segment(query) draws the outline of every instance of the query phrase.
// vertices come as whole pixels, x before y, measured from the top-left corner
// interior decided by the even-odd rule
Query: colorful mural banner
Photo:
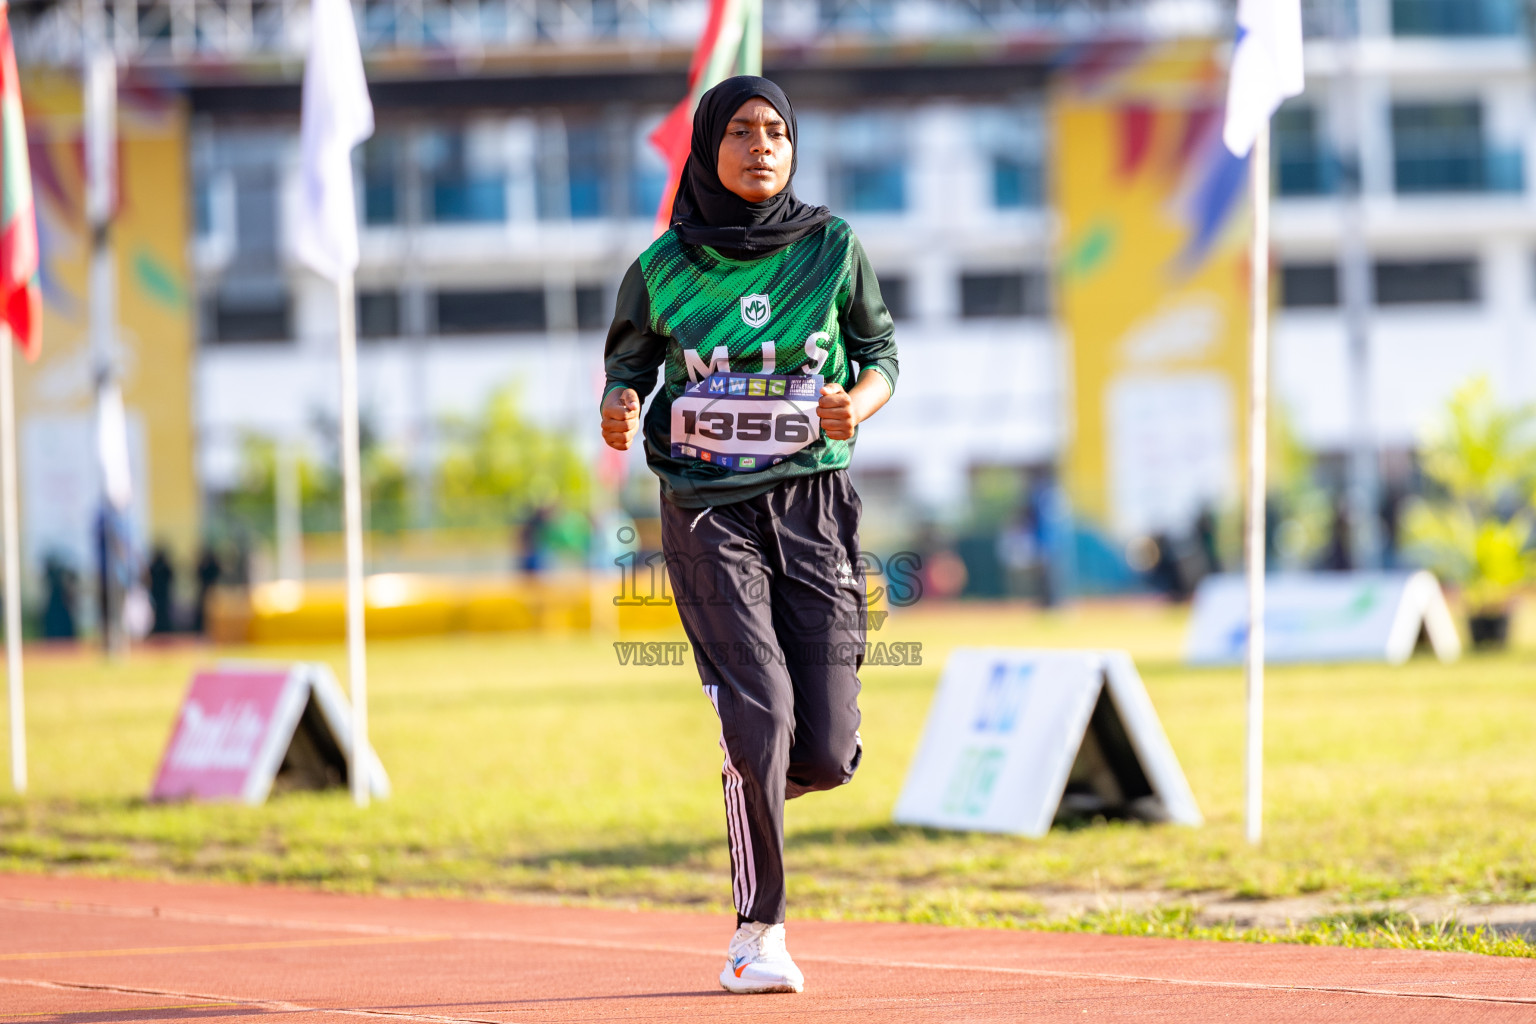
[[[119,174],[113,235],[118,332],[109,350],[123,390],[134,484],[133,529],[141,544],[167,541],[178,560],[187,563],[198,540],[199,497],[195,479],[192,380],[195,313],[189,263],[191,199],[187,115],[183,97],[173,92],[125,86],[119,93]],[[44,342],[41,358],[18,373],[24,549],[29,571],[51,558],[82,574],[95,571],[95,523],[101,487],[94,440],[95,365],[89,333],[90,235],[84,212],[85,170],[79,76],[29,67],[21,76],[39,231]]]
[[[1051,99],[1055,137],[1052,174],[1061,224],[1057,256],[1058,309],[1071,356],[1071,420],[1065,478],[1077,513],[1089,526],[1119,537],[1186,533],[1202,508],[1215,510],[1236,500],[1241,473],[1248,291],[1247,272],[1246,161],[1232,157],[1220,141],[1224,78],[1210,41],[1191,41],[1151,48],[1104,75],[1060,77]]]

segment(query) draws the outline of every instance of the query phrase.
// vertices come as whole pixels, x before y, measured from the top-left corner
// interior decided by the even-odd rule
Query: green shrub
[[[1517,591],[1536,575],[1536,560],[1530,548],[1536,526],[1530,500],[1536,477],[1536,416],[1530,406],[1508,408],[1498,405],[1487,378],[1477,378],[1456,391],[1448,403],[1445,415],[1421,451],[1423,470],[1431,486],[1431,495],[1414,502],[1406,512],[1405,535],[1410,553],[1446,581],[1461,586],[1470,611],[1502,611]]]

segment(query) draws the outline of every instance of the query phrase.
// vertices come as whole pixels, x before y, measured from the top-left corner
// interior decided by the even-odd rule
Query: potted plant
[[[1448,402],[1445,415],[1420,451],[1428,493],[1408,507],[1404,531],[1410,553],[1444,580],[1461,587],[1473,646],[1497,648],[1507,644],[1510,609],[1515,594],[1536,575],[1536,553],[1531,550],[1536,521],[1532,508],[1532,486],[1536,479],[1536,419],[1530,406],[1508,408],[1498,405],[1487,378],[1478,378],[1457,390]]]

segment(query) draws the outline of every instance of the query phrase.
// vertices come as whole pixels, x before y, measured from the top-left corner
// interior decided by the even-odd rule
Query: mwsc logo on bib
[[[753,294],[744,296],[740,300],[740,309],[742,318],[745,324],[752,328],[759,328],[771,318],[771,306],[769,296],[765,294]]]

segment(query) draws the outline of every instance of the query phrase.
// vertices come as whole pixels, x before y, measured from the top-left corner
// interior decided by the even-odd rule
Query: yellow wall
[[[1219,135],[1224,76],[1213,62],[1214,44],[1200,41],[1151,49],[1117,72],[1089,81],[1063,77],[1053,93],[1053,183],[1061,224],[1058,254],[1059,310],[1071,353],[1071,431],[1065,474],[1075,509],[1091,523],[1121,536],[1144,532],[1191,492],[1211,491],[1214,505],[1235,499],[1238,491],[1246,371],[1247,259],[1248,218],[1244,177],[1208,251],[1193,249],[1200,198],[1223,169]]]
[[[195,476],[192,377],[195,318],[188,258],[190,195],[187,112],[176,94],[124,89],[119,100],[120,205],[114,235],[119,334],[114,352],[129,418],[135,473],[135,514],[146,542],[167,541],[185,573],[199,537],[199,495]],[[24,533],[32,568],[50,550],[72,550],[77,570],[92,571],[90,532],[97,491],[93,434],[94,387],[89,332],[88,264],[91,244],[85,221],[80,91],[75,77],[34,70],[24,76],[23,87],[43,255],[44,325],[41,358],[19,372]]]

